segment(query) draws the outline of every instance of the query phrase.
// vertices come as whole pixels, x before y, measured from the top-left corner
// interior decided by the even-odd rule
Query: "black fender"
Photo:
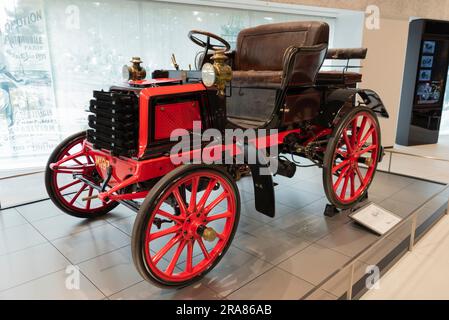
[[[360,106],[368,108],[375,112],[377,114],[384,118],[389,118],[389,114],[381,99],[377,93],[372,90],[366,89],[337,89],[327,96],[326,106],[325,104],[323,116],[329,127],[334,127],[344,118],[346,114],[354,108],[354,106]],[[381,162],[385,153],[383,148],[381,145],[381,150],[378,161]]]
[[[236,144],[244,150],[244,162],[249,166],[253,180],[255,200],[255,207],[257,211],[272,218],[275,217],[275,198],[273,178],[272,174],[266,174],[269,170],[269,159],[259,151],[258,151],[254,145],[238,142]],[[256,155],[256,163],[249,163],[249,159],[254,158],[248,155]],[[265,174],[262,174],[261,170],[265,170]]]
[[[335,126],[345,114],[349,111],[356,105],[363,106],[369,108],[379,115],[384,118],[390,118],[386,108],[378,94],[372,90],[368,89],[347,88],[345,89],[337,89],[331,92],[327,97],[325,103],[322,107],[320,121],[324,125],[330,127]]]

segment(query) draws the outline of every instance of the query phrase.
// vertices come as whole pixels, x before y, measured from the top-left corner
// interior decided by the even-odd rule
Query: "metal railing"
[[[356,264],[366,257],[382,244],[384,244],[385,240],[393,235],[411,221],[410,233],[404,237],[409,237],[408,251],[413,251],[415,244],[417,225],[417,221],[418,215],[422,209],[426,208],[433,200],[447,192],[449,193],[449,185],[446,185],[443,189],[438,192],[428,199],[405,218],[388,232],[367,247],[340,268],[327,277],[304,296],[302,299],[306,299],[313,294],[326,289],[323,289],[330,281],[335,279],[338,276],[347,273],[348,285],[346,293],[346,300],[353,300],[353,293],[354,279]],[[421,156],[402,152],[398,152],[395,150],[387,149],[386,152],[395,153],[419,157]],[[449,160],[432,157],[426,157],[426,159],[437,160],[449,162]],[[446,215],[449,215],[449,197],[447,194],[446,196],[448,200],[448,205],[446,209]]]
[[[410,153],[391,148],[385,148],[384,150],[385,152],[390,154],[388,165],[388,172],[391,173],[391,169],[393,157],[394,154],[401,155],[403,155],[411,157],[437,161],[444,162],[448,162],[449,164],[449,159],[442,158],[438,157],[422,155]]]

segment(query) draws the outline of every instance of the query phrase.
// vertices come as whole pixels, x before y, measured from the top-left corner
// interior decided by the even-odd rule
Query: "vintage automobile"
[[[145,279],[161,286],[184,286],[200,279],[218,263],[229,247],[237,228],[240,212],[240,197],[236,182],[243,164],[174,164],[171,149],[176,142],[169,140],[173,130],[183,128],[191,135],[194,121],[200,121],[202,131],[212,128],[222,132],[228,129],[254,129],[279,130],[272,141],[280,150],[278,170],[269,175],[259,173],[266,162],[258,160],[253,163],[247,162],[249,152],[268,149],[268,143],[260,143],[258,135],[255,141],[219,141],[223,152],[211,153],[211,157],[232,159],[243,154],[245,168],[250,168],[254,186],[255,208],[262,214],[275,217],[275,200],[273,175],[292,177],[297,167],[314,165],[323,169],[323,185],[327,198],[335,209],[349,209],[365,199],[383,153],[378,116],[389,117],[385,107],[376,92],[356,88],[362,76],[345,68],[341,71],[322,71],[325,59],[363,59],[366,55],[366,49],[328,49],[329,26],[322,22],[291,22],[266,25],[245,29],[239,33],[235,51],[230,51],[229,43],[217,35],[195,30],[189,33],[190,40],[205,49],[198,62],[198,70],[181,71],[174,60],[175,70],[155,70],[147,81],[139,57],[132,58],[133,65],[124,67],[124,74],[129,80],[122,85],[111,87],[109,91],[95,91],[89,107],[89,130],[70,136],[57,147],[49,158],[45,177],[48,193],[55,205],[65,212],[76,217],[89,219],[103,216],[121,203],[138,213],[132,231],[132,254],[136,268]],[[189,148],[187,157],[193,158],[204,148],[202,144]],[[309,159],[311,163],[299,163],[299,157]]]

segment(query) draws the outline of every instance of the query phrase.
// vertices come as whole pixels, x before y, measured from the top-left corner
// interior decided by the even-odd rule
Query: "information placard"
[[[402,220],[402,218],[387,210],[378,206],[374,203],[362,208],[349,216],[358,223],[364,226],[379,235],[384,235],[395,226]]]

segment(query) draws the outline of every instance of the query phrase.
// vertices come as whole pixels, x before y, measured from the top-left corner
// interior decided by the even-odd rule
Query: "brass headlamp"
[[[229,59],[226,55],[224,50],[217,50],[211,58],[214,61],[213,64],[207,63],[203,65],[202,72],[202,79],[205,86],[208,87],[215,85],[217,89],[217,95],[224,96],[225,92],[226,84],[232,80],[232,71],[231,67],[224,62]]]
[[[126,81],[133,80],[133,81],[145,79],[146,75],[146,70],[141,65],[142,61],[140,57],[133,57],[130,62],[132,63],[132,66],[123,65],[122,74],[124,81]]]

